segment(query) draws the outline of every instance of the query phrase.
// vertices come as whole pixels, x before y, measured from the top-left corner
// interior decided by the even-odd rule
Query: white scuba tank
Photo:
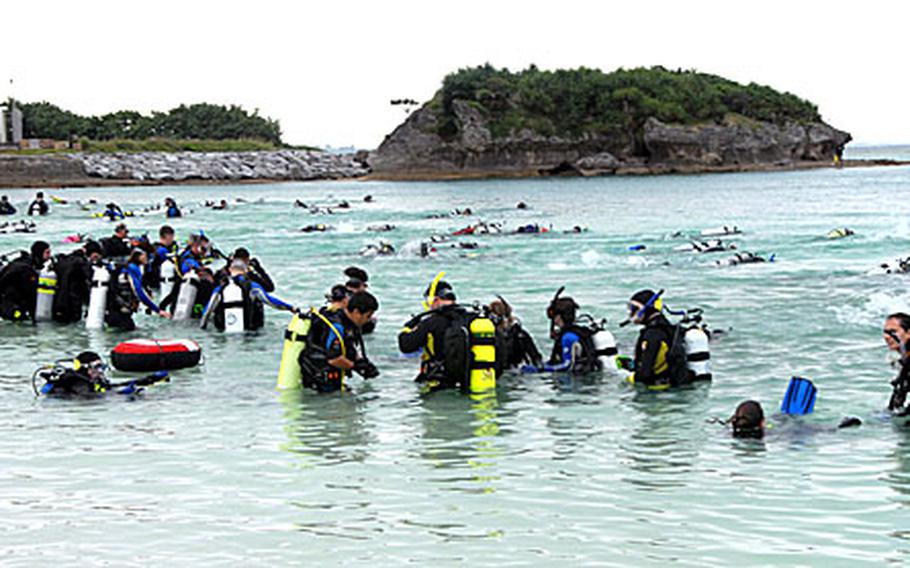
[[[603,371],[611,371],[616,369],[616,357],[618,353],[615,338],[611,332],[604,329],[599,329],[592,337],[597,357]]]
[[[232,279],[224,288],[222,292],[222,300],[224,316],[224,333],[241,333],[245,330],[243,291]]]
[[[159,268],[160,290],[160,297],[162,300],[168,297],[172,292],[176,282],[176,269],[174,263],[170,260],[164,260]]]
[[[93,273],[88,311],[86,318],[86,329],[101,329],[103,326],[110,280],[110,272],[103,266],[94,266]]]
[[[194,269],[185,275],[181,284],[173,316],[173,321],[182,321],[190,319],[192,315],[198,290],[198,277]]]
[[[53,318],[53,305],[54,297],[57,286],[57,275],[50,260],[44,264],[39,274],[37,290],[36,306],[34,316],[35,322],[46,321],[51,321]]]
[[[709,340],[707,335],[704,330],[698,327],[693,327],[686,330],[684,337],[684,343],[687,360],[687,367],[694,375],[694,380],[711,380],[710,363]]]

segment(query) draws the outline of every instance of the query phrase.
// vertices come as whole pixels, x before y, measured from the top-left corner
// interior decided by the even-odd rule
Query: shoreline
[[[168,186],[254,185],[319,181],[442,181],[563,177],[586,177],[688,175],[761,172],[798,171],[829,168],[834,169],[839,168],[828,162],[796,162],[785,164],[746,164],[726,166],[676,165],[621,167],[609,172],[574,172],[559,174],[551,174],[537,170],[522,169],[518,170],[494,169],[453,172],[413,172],[355,175],[330,175],[300,179],[290,179],[286,177],[261,177],[218,179],[188,178],[184,179],[145,179],[98,177],[75,171],[70,168],[64,172],[56,168],[28,168],[29,171],[11,172],[0,170],[0,189],[58,189],[92,187],[145,187]],[[882,159],[845,159],[841,168],[910,166],[910,160]]]
[[[438,181],[566,177],[588,177],[688,175],[763,172],[801,171],[819,169],[845,169],[849,168],[910,166],[910,160],[880,159],[847,159],[842,162],[842,166],[835,166],[829,162],[806,161],[783,164],[746,164],[723,166],[685,165],[671,165],[620,167],[613,171],[592,173],[578,172],[551,174],[532,169],[512,170],[475,170],[467,172],[406,172],[398,173],[368,174],[361,179],[365,181]]]

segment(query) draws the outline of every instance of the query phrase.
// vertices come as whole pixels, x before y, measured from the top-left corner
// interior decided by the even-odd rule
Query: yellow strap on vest
[[[342,352],[342,357],[346,357],[346,348],[345,343],[342,337],[338,331],[330,321],[324,316],[315,309],[311,308],[311,312],[323,321],[339,340]]]

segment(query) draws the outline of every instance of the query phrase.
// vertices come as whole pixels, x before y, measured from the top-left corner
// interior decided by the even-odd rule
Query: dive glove
[[[380,372],[373,363],[366,359],[360,359],[356,362],[353,370],[365,379],[371,379],[379,376]]]

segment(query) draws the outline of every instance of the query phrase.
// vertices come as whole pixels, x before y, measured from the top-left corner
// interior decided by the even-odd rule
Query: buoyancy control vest
[[[107,311],[124,315],[132,315],[138,308],[139,300],[133,291],[128,270],[125,266],[118,266],[113,273],[109,282],[107,298]]]
[[[90,262],[80,250],[76,252],[58,257],[56,264],[57,280],[57,289],[53,299],[53,320],[60,323],[75,323],[82,319],[84,308],[89,301],[93,272]]]
[[[28,254],[23,255],[9,263],[0,270],[0,317],[7,320],[20,321],[33,317],[36,302],[38,281],[38,272],[34,267]]]
[[[555,339],[549,362],[554,365],[562,362],[562,342],[565,335],[570,332],[575,333],[579,339],[576,350],[573,354],[573,359],[570,371],[577,374],[583,374],[598,371],[602,369],[593,337],[598,330],[593,326],[584,326],[575,323],[562,327]]]

